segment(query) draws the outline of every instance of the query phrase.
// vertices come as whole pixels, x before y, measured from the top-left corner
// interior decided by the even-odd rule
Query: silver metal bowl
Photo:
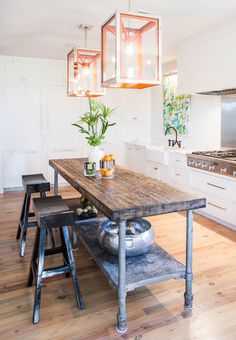
[[[154,243],[155,234],[151,225],[147,220],[143,219],[129,219],[126,223],[126,234],[125,243],[126,253],[126,257],[141,255],[147,252],[152,244]],[[113,255],[118,255],[118,238],[119,228],[116,223],[109,220],[107,220],[102,223],[98,229],[97,236],[100,245],[104,250]]]

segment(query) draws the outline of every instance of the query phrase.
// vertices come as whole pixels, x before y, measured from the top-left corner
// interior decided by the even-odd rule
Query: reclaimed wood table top
[[[115,179],[102,179],[98,180],[94,177],[84,177],[84,162],[88,160],[85,158],[74,158],[72,159],[64,159],[50,160],[49,163],[64,179],[83,195],[111,220],[118,220],[156,215],[180,211],[202,208],[206,207],[206,199],[187,193],[168,184],[151,178],[144,175],[116,165]]]

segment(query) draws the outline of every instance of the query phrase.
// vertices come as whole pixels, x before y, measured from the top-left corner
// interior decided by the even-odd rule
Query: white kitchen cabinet
[[[18,58],[16,59],[10,59],[5,61],[5,75],[4,79],[6,83],[20,83],[29,84],[33,85],[40,84],[42,75],[42,64],[39,62],[32,61],[30,60],[26,61],[25,59]]]
[[[4,177],[3,184],[5,189],[10,188],[16,188],[22,186],[22,181],[21,176],[25,174],[41,173],[42,169],[41,164],[41,155],[39,151],[35,150],[13,150],[11,151],[5,151],[3,155],[3,162],[4,166],[3,169]]]
[[[146,175],[154,179],[159,180],[159,173],[160,169],[159,168],[159,164],[155,163],[156,162],[146,161]]]
[[[33,62],[23,62],[23,82],[29,83],[30,84],[39,85],[42,79],[42,72],[43,68],[41,63]]]
[[[168,152],[169,156],[169,164],[170,164],[175,167],[175,166],[179,167],[180,166],[186,167],[187,165],[187,160],[186,153],[178,152],[179,151],[172,152],[174,151],[170,151]]]
[[[12,60],[8,60],[6,61],[5,62],[5,82],[10,83],[16,83],[22,81],[23,76],[23,72],[22,63],[19,61],[21,60],[16,61]]]
[[[44,70],[44,83],[49,86],[61,86],[66,87],[66,63],[60,62],[58,62],[54,61],[56,62],[51,62],[46,64]],[[79,99],[77,98],[76,98],[77,100]]]
[[[236,183],[235,179],[228,179],[226,176],[210,174],[203,171],[191,169],[189,178],[190,186],[195,189],[206,193],[212,196],[222,198],[231,202],[236,202],[236,194],[235,196],[236,188]]]
[[[167,154],[169,154],[169,164],[170,180],[172,184],[176,185],[180,188],[186,189],[188,185],[188,170],[186,154],[179,151],[171,151]]]
[[[126,143],[126,167],[131,170],[134,170],[134,144],[130,143]]]
[[[170,171],[170,175],[171,181],[173,184],[177,185],[182,188],[183,188],[187,187],[188,183],[188,170],[186,165],[186,167],[176,166],[175,167],[171,167]]]
[[[71,124],[78,121],[80,114],[80,101],[76,98],[69,98],[67,97],[65,88],[61,87],[48,87],[46,91],[46,105],[45,109],[44,130],[46,130],[46,147],[48,150],[61,149],[81,149],[81,138],[85,138],[79,132],[78,128],[77,128]]]
[[[133,151],[133,167],[135,171],[145,174],[146,170],[145,169],[145,146],[141,145],[134,144]]]
[[[236,224],[236,221],[233,221],[233,207],[234,207],[233,203],[225,200],[224,199],[207,194],[207,204],[206,208],[202,210],[202,211],[207,213],[212,216],[215,216],[220,219],[229,223],[233,223]]]
[[[61,159],[76,158],[81,157],[77,149],[72,149],[74,148],[70,149],[61,149],[49,150],[47,153],[45,161],[44,169],[44,173],[47,179],[53,184],[54,182],[54,171],[52,167],[50,166],[49,165],[49,160],[52,159]],[[68,183],[65,179],[60,176],[59,175],[58,182],[60,184],[66,184]]]
[[[41,143],[41,130],[42,126],[41,108],[41,91],[40,87],[15,85],[3,85],[3,114],[2,123],[4,127],[3,132],[3,150],[26,150],[30,149],[39,150]]]
[[[236,53],[236,46],[232,41],[236,28],[236,21],[232,20],[217,26],[207,31],[186,39],[179,43],[178,50],[178,91],[180,94],[187,93],[196,93],[210,91],[236,88],[236,71],[235,67]]]
[[[155,179],[168,183],[170,180],[169,171],[168,167],[158,163],[149,161],[146,161],[146,175]]]
[[[236,183],[235,179],[220,175],[207,173],[201,170],[195,169],[190,169],[189,174],[189,185],[191,190],[193,189],[194,193],[195,193],[202,197],[206,197],[207,201],[206,208],[198,210],[198,213],[203,215],[227,226],[234,228],[236,228],[236,204],[235,197]]]

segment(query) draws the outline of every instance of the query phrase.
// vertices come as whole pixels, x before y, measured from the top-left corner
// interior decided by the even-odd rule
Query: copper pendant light
[[[84,30],[85,38],[85,48],[74,48],[67,56],[67,90],[68,96],[75,97],[96,97],[105,95],[105,90],[101,87],[100,83],[101,75],[101,52],[97,50],[89,49],[87,47],[87,31],[92,28],[92,26],[84,25],[80,25],[79,28]]]
[[[129,3],[129,12],[116,11],[101,27],[102,43],[102,87],[137,88],[144,88],[161,84],[161,35],[160,18],[151,14],[143,13],[134,13],[130,11],[130,0]]]

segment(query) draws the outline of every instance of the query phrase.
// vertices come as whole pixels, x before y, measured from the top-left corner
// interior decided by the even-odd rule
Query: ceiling
[[[124,10],[128,10],[128,0],[25,0],[0,0],[0,54],[16,56],[61,59],[65,59],[67,52],[75,45],[83,47],[84,43],[83,33],[78,28],[79,23],[93,25],[93,29],[88,34],[88,47],[95,48],[100,48],[100,25],[117,9]],[[131,5],[131,9],[135,11],[141,10],[149,11],[162,17],[163,62],[167,62],[176,60],[177,54],[177,44],[182,40],[210,28],[236,18],[236,0],[230,0],[136,0],[132,0]]]

